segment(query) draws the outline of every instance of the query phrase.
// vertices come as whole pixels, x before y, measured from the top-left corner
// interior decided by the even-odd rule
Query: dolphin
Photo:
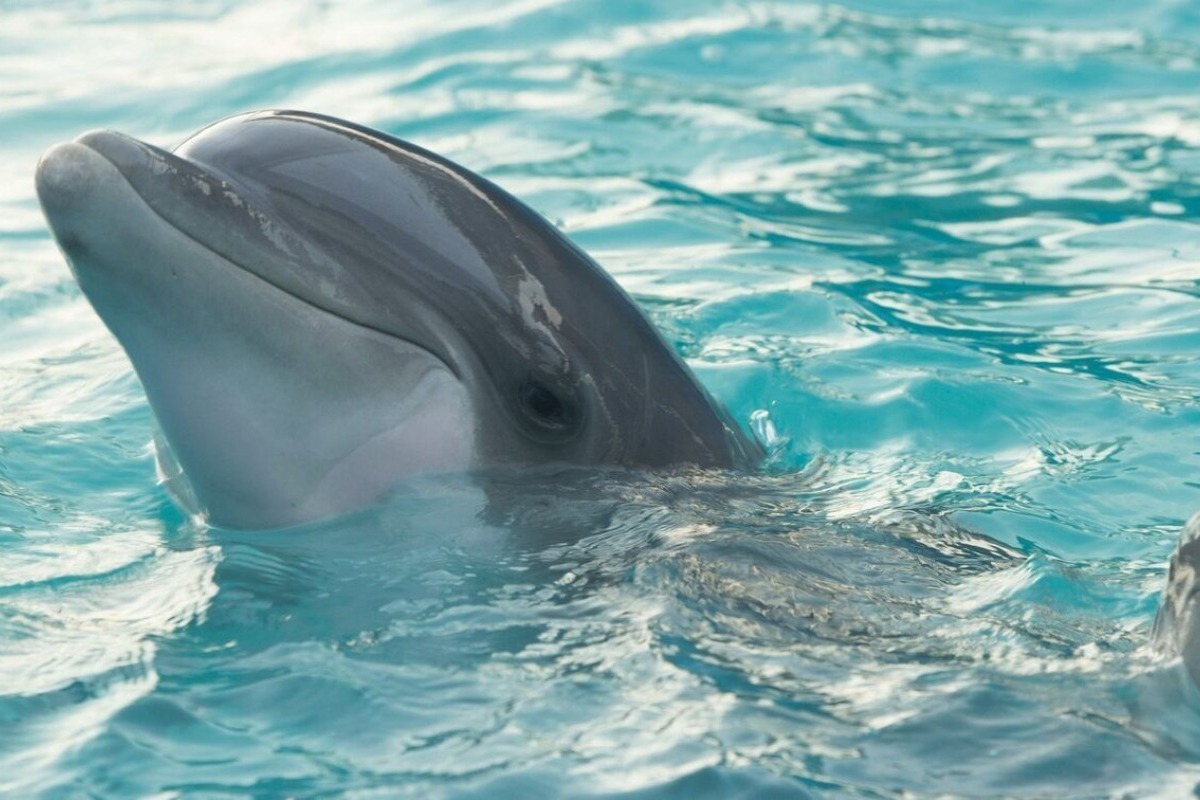
[[[171,152],[109,130],[91,132],[46,151],[36,171],[37,195],[54,236],[86,298],[130,357],[157,423],[156,444],[160,474],[184,507],[219,526],[248,529],[279,528],[339,515],[373,503],[413,473],[536,464],[735,469],[751,466],[762,453],[710,396],[617,283],[544,218],[491,182],[438,155],[380,132],[332,117],[296,111],[263,111],[234,116],[203,129]]]
[[[1200,512],[1186,522],[1175,552],[1169,563],[1167,585],[1163,593],[1152,631],[1152,640],[1159,651],[1167,655],[1180,657],[1186,673],[1196,685],[1200,687]]]

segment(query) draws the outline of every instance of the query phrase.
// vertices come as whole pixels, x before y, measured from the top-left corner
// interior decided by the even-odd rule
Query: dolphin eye
[[[546,422],[555,423],[561,421],[564,415],[564,408],[561,400],[551,391],[542,384],[530,382],[523,387],[522,394],[522,401],[526,410]]]
[[[543,381],[531,376],[519,388],[519,403],[525,415],[539,431],[557,438],[563,437],[575,431],[578,416],[573,400]]]

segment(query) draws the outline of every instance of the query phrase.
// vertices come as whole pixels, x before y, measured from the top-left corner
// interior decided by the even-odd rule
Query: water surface
[[[0,792],[17,796],[699,797],[1182,796],[1200,783],[1200,699],[1175,664],[1149,647],[1149,631],[1182,522],[1200,508],[1200,297],[1200,14],[1190,3],[854,2],[354,2],[8,2],[0,2],[0,622]],[[740,422],[773,433],[771,461],[760,474],[544,472],[415,480],[379,509],[297,531],[254,535],[207,529],[178,512],[154,479],[149,410],[126,358],[78,293],[37,212],[31,176],[39,152],[90,127],[112,127],[168,147],[222,115],[266,107],[298,107],[354,119],[434,149],[490,177],[555,221],[617,277]]]

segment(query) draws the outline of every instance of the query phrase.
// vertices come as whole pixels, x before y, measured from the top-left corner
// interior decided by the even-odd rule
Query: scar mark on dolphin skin
[[[562,315],[550,302],[546,294],[543,284],[522,264],[523,275],[518,282],[518,302],[523,316],[528,324],[545,329],[547,322],[556,329],[560,329],[562,324]],[[541,312],[541,320],[538,319],[537,311]]]

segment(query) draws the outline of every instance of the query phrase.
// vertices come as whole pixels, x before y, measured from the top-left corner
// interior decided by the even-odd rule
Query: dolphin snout
[[[94,130],[78,136],[74,141],[101,155],[126,176],[136,176],[139,171],[160,169],[165,165],[176,165],[183,161],[167,151],[113,130]]]
[[[55,145],[41,157],[36,170],[35,178],[37,195],[42,206],[52,223],[64,220],[71,212],[80,210],[89,205],[105,168],[112,169],[98,153],[77,142]]]

